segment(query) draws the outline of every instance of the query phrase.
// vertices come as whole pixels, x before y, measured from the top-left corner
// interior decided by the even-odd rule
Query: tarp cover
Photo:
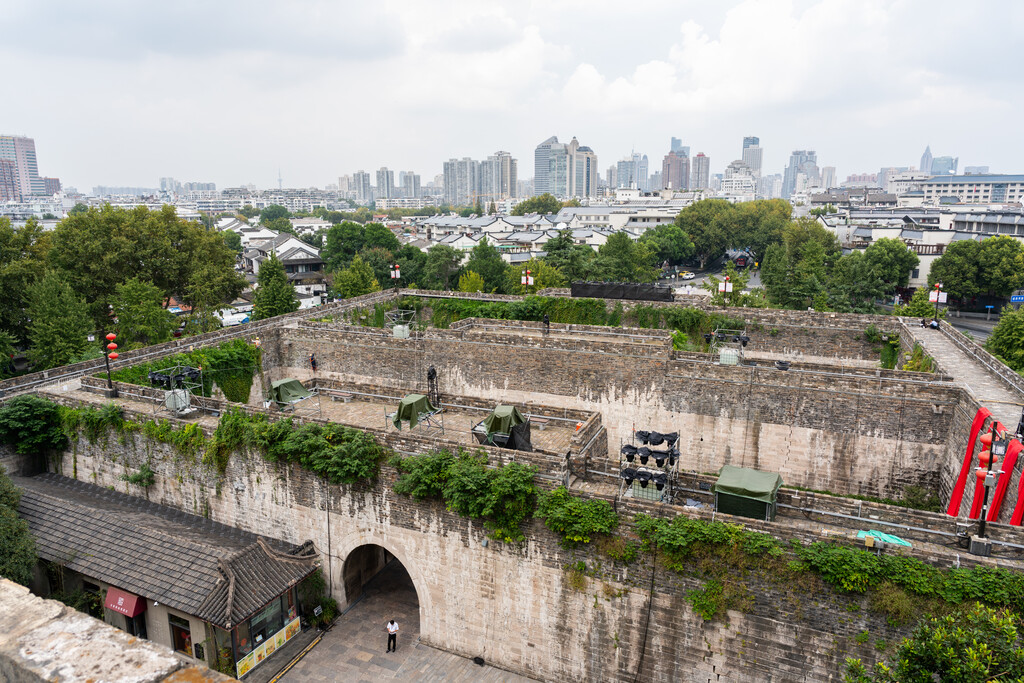
[[[285,379],[272,382],[271,397],[279,406],[290,404],[312,395],[301,383],[299,380],[292,378]]]
[[[410,430],[418,424],[421,414],[435,412],[435,408],[430,403],[425,395],[419,394],[409,394],[401,400],[398,409],[394,414],[393,423],[396,428],[400,430],[402,421],[408,421]]]
[[[506,434],[510,433],[512,427],[525,422],[526,420],[515,406],[501,405],[497,405],[494,410],[483,422],[484,427],[488,434],[496,432]]]
[[[720,470],[718,481],[713,486],[713,491],[717,493],[724,493],[760,501],[771,504],[775,502],[776,495],[783,482],[779,474],[725,465]]]
[[[572,297],[662,301],[673,301],[674,294],[671,287],[655,283],[588,282],[576,281],[571,283],[570,288]]]

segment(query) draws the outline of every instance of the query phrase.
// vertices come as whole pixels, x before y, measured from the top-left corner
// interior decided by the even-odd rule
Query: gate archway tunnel
[[[371,648],[376,649],[377,642],[383,650],[386,640],[385,624],[394,618],[400,626],[399,644],[411,645],[420,634],[420,604],[415,585],[408,571],[398,558],[384,547],[374,544],[366,544],[357,547],[351,551],[344,561],[342,575],[347,604],[346,613],[342,619],[361,629],[366,629],[365,637],[372,643]]]

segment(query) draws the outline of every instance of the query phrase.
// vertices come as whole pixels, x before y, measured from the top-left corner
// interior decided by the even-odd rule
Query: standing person
[[[397,648],[397,632],[400,630],[398,625],[392,618],[387,625],[388,637],[388,643],[387,652],[394,652]]]
[[[317,361],[314,354],[311,353],[309,359],[310,366],[314,374],[317,369]]]

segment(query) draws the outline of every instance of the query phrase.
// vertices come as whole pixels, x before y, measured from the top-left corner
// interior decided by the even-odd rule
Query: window
[[[911,279],[915,279],[919,278],[919,269],[914,268],[916,269],[913,269],[911,275]]]
[[[263,642],[268,638],[273,635],[283,627],[282,618],[282,600],[279,596],[272,601],[259,613],[250,620],[250,631],[253,641],[253,645],[257,645]]]
[[[170,613],[168,617],[171,632],[173,649],[190,657],[193,655],[189,620]]]

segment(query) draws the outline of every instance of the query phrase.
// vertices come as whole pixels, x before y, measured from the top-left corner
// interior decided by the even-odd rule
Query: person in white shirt
[[[388,637],[388,643],[387,652],[394,652],[397,648],[397,632],[399,631],[399,627],[396,621],[392,619],[387,625]]]

